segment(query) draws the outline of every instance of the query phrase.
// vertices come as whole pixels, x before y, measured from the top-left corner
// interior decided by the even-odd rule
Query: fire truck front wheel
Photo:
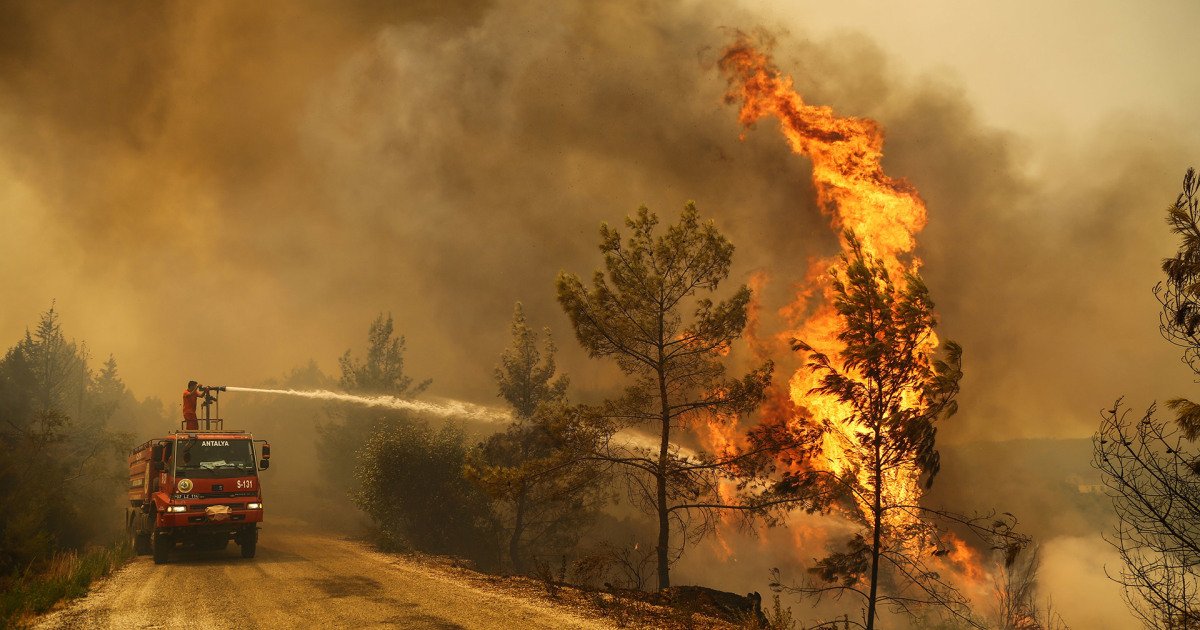
[[[236,540],[240,546],[241,558],[251,558],[255,557],[258,534],[256,526],[247,526],[241,533]]]
[[[133,545],[136,555],[142,556],[145,555],[149,555],[152,551],[150,534],[135,534],[134,536]]]
[[[151,541],[153,552],[153,559],[155,564],[165,564],[168,560],[170,551],[173,546],[173,540],[168,536],[160,534],[156,529],[152,536]]]

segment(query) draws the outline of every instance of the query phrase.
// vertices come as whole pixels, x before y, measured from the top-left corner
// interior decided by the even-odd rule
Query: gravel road
[[[375,551],[364,544],[321,533],[298,523],[269,523],[262,528],[256,559],[242,560],[234,543],[225,552],[178,552],[167,565],[155,565],[149,557],[139,557],[94,588],[88,595],[39,620],[35,629],[78,628],[343,628],[397,627],[419,629],[595,629],[616,627],[601,620],[588,618],[572,610],[457,579],[450,570]]]

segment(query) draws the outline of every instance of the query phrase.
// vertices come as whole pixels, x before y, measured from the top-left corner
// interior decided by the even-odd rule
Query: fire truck
[[[259,472],[269,467],[270,445],[245,431],[224,429],[218,406],[216,417],[210,417],[210,411],[223,387],[202,387],[204,418],[197,420],[198,429],[187,429],[186,421],[163,437],[149,440],[134,449],[129,456],[129,506],[126,511],[126,528],[132,546],[139,555],[152,554],[155,564],[165,564],[176,547],[216,550],[225,549],[231,539],[238,544],[243,558],[254,558],[256,551],[259,525],[263,520],[263,504]]]

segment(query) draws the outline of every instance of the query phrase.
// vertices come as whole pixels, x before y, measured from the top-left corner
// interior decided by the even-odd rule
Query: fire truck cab
[[[172,551],[180,546],[217,550],[226,548],[230,539],[239,544],[242,558],[255,557],[259,526],[264,514],[259,472],[269,467],[270,446],[246,431],[221,429],[222,421],[202,419],[205,430],[174,430],[164,437],[150,440],[134,449],[129,456],[129,506],[126,513],[126,528],[132,545],[139,555],[152,554],[156,565],[167,562]]]

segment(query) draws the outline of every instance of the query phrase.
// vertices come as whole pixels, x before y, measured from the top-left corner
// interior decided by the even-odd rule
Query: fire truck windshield
[[[228,476],[232,473],[238,475],[255,475],[255,469],[251,441],[246,439],[196,439],[194,440],[180,440],[177,446],[175,467],[176,471],[186,471],[187,475],[200,478]]]

